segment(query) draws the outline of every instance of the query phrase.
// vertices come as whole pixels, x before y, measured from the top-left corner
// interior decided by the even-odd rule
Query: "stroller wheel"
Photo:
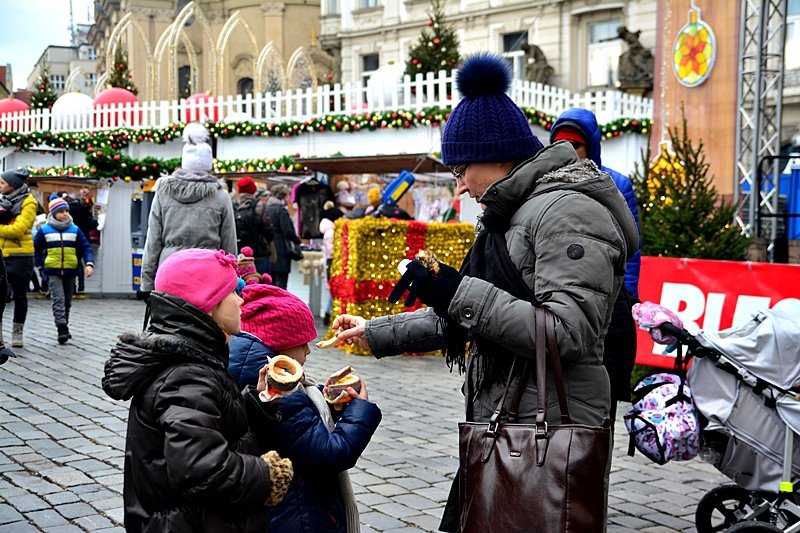
[[[710,533],[726,531],[735,524],[748,520],[768,519],[767,508],[760,506],[765,500],[754,493],[737,485],[731,484],[716,487],[705,494],[698,504],[695,515],[695,523],[698,533]],[[764,522],[749,522],[753,524],[764,524]],[[781,531],[779,528],[773,531]]]
[[[754,521],[746,521],[737,523],[730,527],[727,531],[730,532],[740,532],[763,533],[780,533],[784,530],[779,527],[770,523]]]

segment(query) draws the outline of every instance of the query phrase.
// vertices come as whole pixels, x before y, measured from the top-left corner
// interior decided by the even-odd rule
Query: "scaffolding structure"
[[[780,172],[778,160],[774,157],[780,154],[781,143],[780,139],[782,108],[785,32],[788,0],[741,0],[739,56],[739,82],[737,94],[736,147],[737,185],[734,189],[734,199],[740,207],[735,221],[747,235],[767,238],[771,249],[777,235],[779,206],[778,181]],[[772,168],[762,169],[766,163]]]

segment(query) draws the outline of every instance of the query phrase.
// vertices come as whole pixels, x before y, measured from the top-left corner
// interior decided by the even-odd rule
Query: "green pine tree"
[[[121,50],[117,50],[115,57],[114,64],[109,76],[108,83],[109,87],[118,87],[126,89],[135,95],[138,95],[138,90],[133,82],[132,75],[129,71],[129,65],[125,53]]]
[[[643,155],[641,166],[637,165],[632,178],[639,206],[643,255],[666,257],[680,257],[725,260],[745,260],[751,239],[744,236],[734,222],[736,206],[720,197],[713,183],[713,177],[708,177],[709,164],[707,163],[702,139],[695,146],[687,133],[685,116],[680,130],[670,127],[669,136],[677,165],[652,165],[649,148]]]
[[[433,28],[431,33],[427,28],[423,30],[416,45],[411,50],[407,59],[405,72],[413,78],[418,73],[437,72],[441,70],[450,70],[457,67],[460,61],[459,44],[455,33],[455,29],[444,23],[444,11],[441,0],[431,0],[430,18],[427,23],[428,27]]]
[[[49,77],[49,68],[43,64],[40,69],[40,74],[36,84],[35,91],[32,97],[31,106],[32,109],[50,109],[57,98],[57,95],[53,89]]]

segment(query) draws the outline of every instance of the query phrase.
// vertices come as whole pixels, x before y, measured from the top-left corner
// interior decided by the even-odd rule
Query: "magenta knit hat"
[[[258,284],[245,287],[242,292],[244,303],[241,308],[241,329],[256,336],[268,347],[275,352],[309,343],[317,337],[316,325],[312,313],[307,305],[296,296],[274,285]]]
[[[226,297],[236,289],[238,281],[237,270],[237,260],[233,255],[227,254],[222,250],[215,251],[206,249],[187,249],[173,253],[157,268],[154,284],[155,290],[183,299],[207,314]]]

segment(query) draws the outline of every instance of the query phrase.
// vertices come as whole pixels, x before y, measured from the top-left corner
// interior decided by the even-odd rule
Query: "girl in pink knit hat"
[[[126,441],[124,477],[125,526],[128,531],[168,531],[267,532],[270,509],[286,495],[293,473],[291,461],[266,448],[263,432],[277,417],[258,400],[258,393],[266,388],[264,366],[252,387],[242,391],[227,372],[229,338],[240,331],[240,290],[244,285],[236,271],[236,258],[220,250],[188,249],[172,253],[159,267],[150,299],[151,323],[142,335],[122,334],[106,363],[102,386],[109,396],[118,400],[131,400]]]
[[[281,416],[270,433],[274,437],[270,444],[279,454],[292,460],[295,467],[295,475],[284,500],[272,510],[269,533],[353,533],[359,531],[358,512],[347,469],[353,467],[371,439],[381,420],[381,410],[370,401],[363,380],[360,392],[349,389],[350,402],[332,406],[325,400],[320,387],[306,374],[295,391],[272,402]],[[309,343],[318,336],[313,315],[307,305],[294,295],[274,285],[256,284],[243,288],[242,330],[246,332],[232,337],[229,370],[240,386],[252,385],[258,378],[257,370],[276,354],[287,355],[303,365],[310,352]]]

